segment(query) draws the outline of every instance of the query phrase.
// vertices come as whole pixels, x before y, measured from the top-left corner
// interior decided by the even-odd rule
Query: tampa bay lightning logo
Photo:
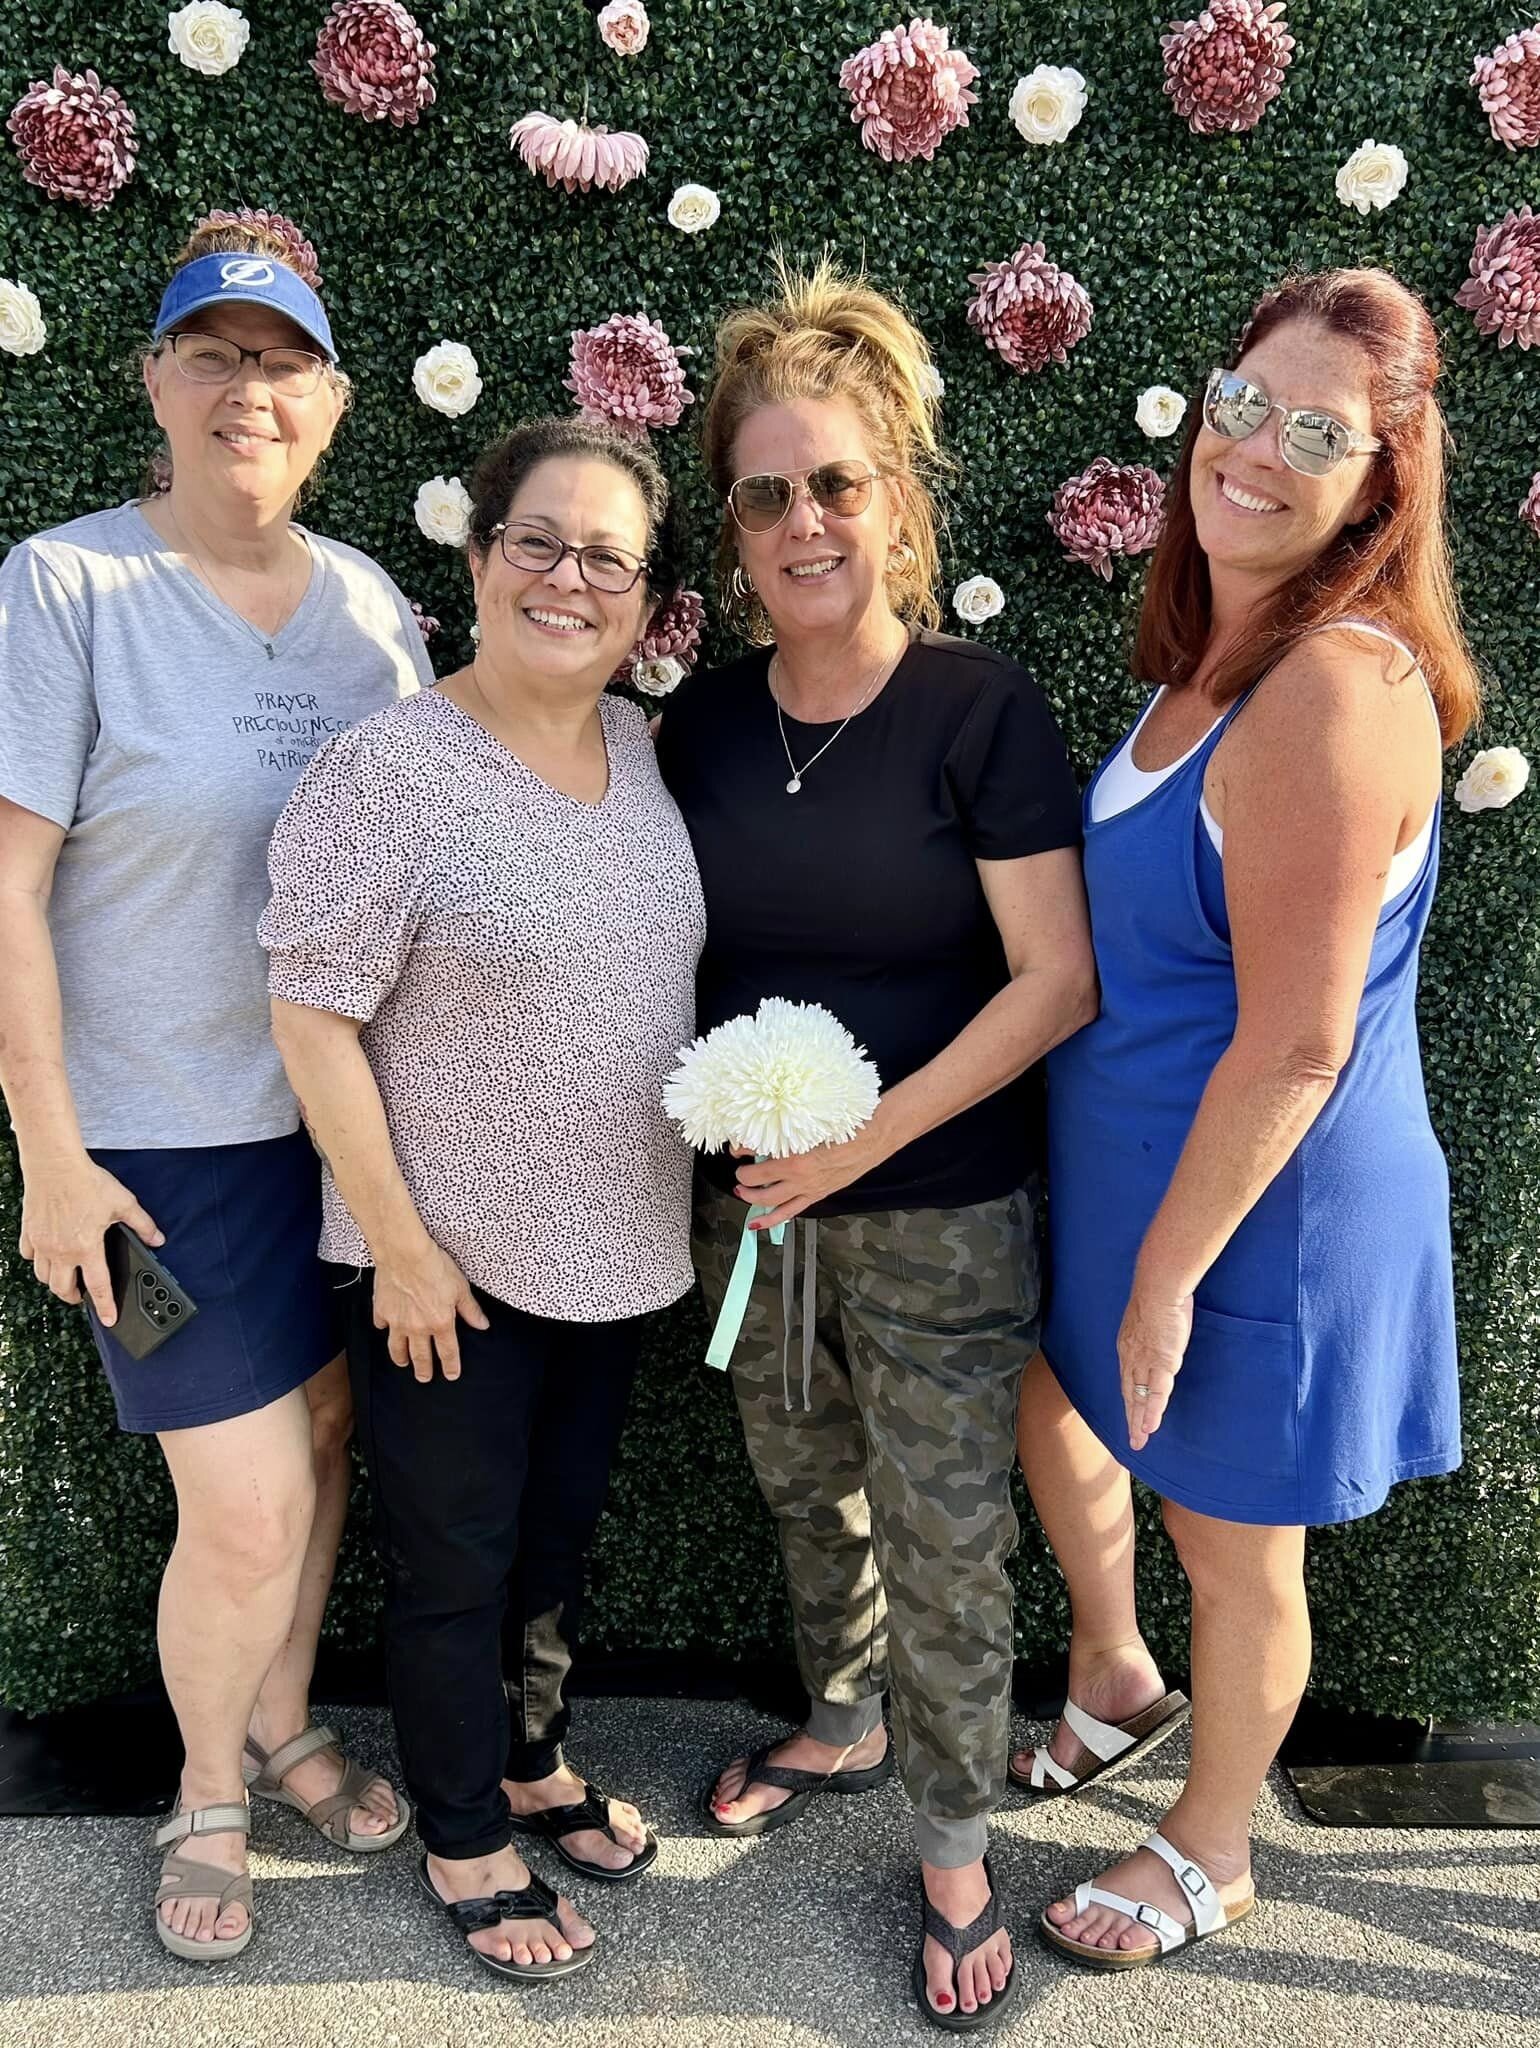
[[[272,263],[261,259],[240,258],[223,263],[220,272],[222,287],[246,289],[269,286],[275,282],[275,272]]]

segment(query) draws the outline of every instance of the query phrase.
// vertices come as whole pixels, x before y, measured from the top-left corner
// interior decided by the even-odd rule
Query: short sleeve
[[[1005,661],[980,692],[946,757],[946,773],[969,849],[976,859],[1015,859],[1081,843],[1081,809],[1079,793],[1059,728],[1039,687],[1025,671]]]
[[[421,916],[433,862],[430,806],[419,796],[412,770],[393,760],[365,726],[338,735],[315,755],[279,818],[269,848],[270,899],[257,933],[269,956],[268,993],[277,998],[368,1022],[400,976]]]
[[[32,542],[22,542],[12,549],[0,570],[0,795],[68,830],[74,820],[86,763],[98,731],[90,633],[85,612]]]
[[[413,694],[417,688],[431,688],[437,679],[421,627],[406,598],[394,582],[386,578],[401,626],[407,657],[415,678],[414,683],[404,679],[398,694],[402,696]]]

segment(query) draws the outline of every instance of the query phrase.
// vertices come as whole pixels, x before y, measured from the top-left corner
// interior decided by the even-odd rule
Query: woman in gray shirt
[[[87,1305],[123,1429],[158,1435],[176,1491],[179,1528],[158,1605],[161,1664],[187,1753],[176,1810],[156,1838],[167,1849],[154,1924],[168,1949],[197,1962],[237,1955],[252,1935],[245,1784],[300,1808],[340,1846],[375,1851],[397,1839],[409,1816],[386,1782],[344,1761],[330,1731],[310,1727],[307,1689],[346,1504],[350,1402],[318,1247],[319,1172],[271,1038],[256,923],[265,897],[265,845],[278,812],[319,743],[433,677],[402,594],[370,559],[292,523],[293,502],[339,423],[347,399],[324,307],[270,232],[242,227],[199,230],[164,293],[143,378],[173,464],[168,493],[80,518],[15,546],[0,570],[0,1069],[25,1175],[21,1249],[56,1296]],[[121,1342],[103,1238],[123,1224],[152,1247],[198,1311],[147,1357]]]

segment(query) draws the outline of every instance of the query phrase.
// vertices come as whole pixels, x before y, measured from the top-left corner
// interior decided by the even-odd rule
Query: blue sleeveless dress
[[[1399,1480],[1453,1470],[1461,1462],[1447,1169],[1427,1113],[1415,1018],[1418,954],[1437,883],[1438,814],[1421,872],[1380,911],[1351,1056],[1321,1114],[1196,1289],[1192,1338],[1161,1427],[1139,1454],[1130,1450],[1115,1346],[1138,1251],[1171,1176],[1212,1069],[1234,1035],[1237,999],[1220,859],[1199,817],[1205,767],[1246,698],[1240,699],[1181,768],[1131,807],[1095,823],[1090,798],[1114,748],[1085,795],[1085,866],[1102,1000],[1101,1015],[1048,1058],[1049,1182],[1054,1291],[1042,1346],[1073,1405],[1118,1461],[1164,1498],[1219,1519],[1266,1525],[1318,1525],[1370,1514]]]

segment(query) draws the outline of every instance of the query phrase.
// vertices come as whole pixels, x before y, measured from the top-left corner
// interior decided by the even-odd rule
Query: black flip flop
[[[615,1884],[637,1877],[655,1861],[659,1850],[656,1837],[648,1830],[642,1849],[635,1854],[631,1863],[615,1870],[573,1854],[564,1846],[563,1838],[574,1833],[592,1830],[603,1833],[619,1847],[618,1840],[609,1818],[609,1800],[593,1783],[587,1783],[583,1801],[511,1817],[514,1832],[547,1841],[570,1869],[586,1878]]]
[[[815,1795],[822,1793],[850,1796],[876,1789],[890,1779],[894,1767],[891,1735],[883,1755],[873,1766],[822,1773],[769,1764],[770,1751],[788,1738],[782,1737],[754,1752],[749,1758],[739,1797],[756,1783],[787,1791],[792,1795],[776,1807],[735,1823],[721,1821],[714,1812],[712,1800],[721,1772],[704,1793],[701,1812],[707,1829],[717,1835],[731,1837],[752,1837],[786,1826],[800,1818]]]
[[[545,1919],[560,1930],[557,1894],[533,1872],[526,1887],[516,1890],[503,1890],[489,1896],[454,1902],[445,1900],[433,1884],[425,1853],[416,1866],[420,1885],[464,1936],[496,1927],[501,1920]],[[524,1981],[542,1981],[563,1977],[589,1965],[598,1943],[583,1949],[574,1947],[570,1959],[538,1964],[496,1959],[465,1941],[472,1958],[495,1974]]]
[[[924,1964],[924,1937],[934,1938],[951,1955],[953,1997],[957,1999],[957,1967],[971,1951],[981,1946],[1001,1928],[1001,1910],[988,1856],[984,1857],[984,1872],[990,1887],[990,1898],[982,1912],[962,1929],[947,1921],[926,1896],[921,1877],[922,1939],[913,1967],[912,1988],[922,2016],[939,2029],[958,2032],[970,2031],[991,2023],[1010,1999],[1016,1985],[1015,1954],[1004,1986],[992,1994],[991,2000],[967,2014],[958,2003],[950,2014],[941,2012],[930,2003]]]

